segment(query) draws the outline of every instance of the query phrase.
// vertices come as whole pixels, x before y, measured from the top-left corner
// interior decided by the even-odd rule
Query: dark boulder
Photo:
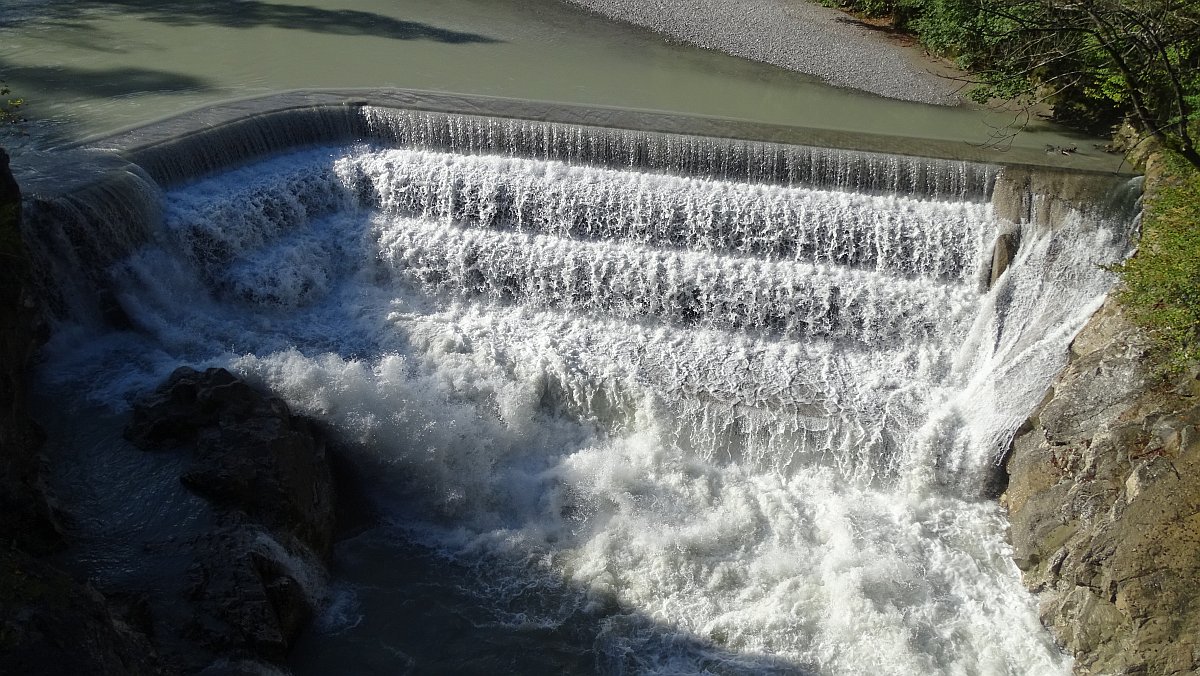
[[[314,600],[309,597],[312,579],[323,573],[311,563],[291,554],[269,533],[251,524],[229,524],[202,537],[194,543],[196,556],[188,575],[186,593],[193,610],[184,632],[187,637],[214,655],[224,658],[259,659],[278,663],[284,661],[291,645],[312,615]]]
[[[201,372],[185,367],[176,370],[163,386],[135,405],[133,419],[127,430],[127,437],[142,449],[188,449],[193,462],[180,479],[186,486],[221,509],[241,511],[252,521],[294,536],[322,558],[328,558],[334,531],[334,487],[323,436],[308,419],[292,415],[283,400],[262,394],[224,369],[214,368]]]
[[[97,591],[40,560],[17,551],[0,552],[0,673],[74,676],[82,674],[119,674],[131,676],[154,675],[173,672],[164,668],[145,635],[130,626]]]
[[[164,385],[137,403],[125,436],[139,447],[148,451],[186,453],[189,461],[179,478],[184,486],[207,501],[213,511],[213,526],[184,545],[191,562],[176,592],[150,602],[156,612],[155,639],[164,655],[186,672],[219,673],[261,673],[264,664],[282,665],[290,647],[315,612],[335,530],[335,488],[324,437],[311,421],[292,414],[283,400],[262,393],[223,369],[196,370],[185,367],[176,370]]]

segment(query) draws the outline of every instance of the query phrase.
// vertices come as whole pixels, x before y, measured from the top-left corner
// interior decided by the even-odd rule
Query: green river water
[[[650,31],[619,24],[552,0],[327,0],[306,4],[226,0],[200,3],[139,0],[10,0],[0,7],[0,76],[27,102],[24,111],[31,121],[4,141],[9,147],[59,145],[217,102],[300,88],[396,87],[580,104],[663,111],[863,134],[882,134],[920,139],[941,147],[939,156],[955,156],[957,148],[980,159],[1060,164],[1095,169],[1116,169],[1119,161],[1094,147],[1095,140],[1070,136],[1043,122],[1034,122],[1004,150],[979,151],[1013,122],[1013,114],[902,102],[829,86],[804,75],[690,46],[670,44]],[[1080,152],[1070,157],[1045,152],[1045,146],[1077,146]]]

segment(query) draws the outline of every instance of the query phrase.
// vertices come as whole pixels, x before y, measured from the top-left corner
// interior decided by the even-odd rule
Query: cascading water
[[[1004,544],[1004,518],[985,494],[1001,453],[1064,359],[1064,347],[1112,284],[1100,265],[1120,260],[1127,246],[1124,215],[1071,213],[1056,223],[1005,224],[988,200],[997,170],[980,165],[366,108],[356,123],[387,143],[345,143],[298,150],[171,188],[159,196],[163,222],[99,272],[128,328],[101,330],[64,318],[49,351],[46,386],[119,410],[181,363],[228,366],[331,428],[371,472],[387,523],[339,545],[345,580],[335,584],[319,630],[295,666],[303,673],[444,669],[532,672],[549,668],[527,653],[530,631],[545,653],[580,653],[555,665],[613,673],[1047,674],[1070,670],[1041,627]],[[450,582],[431,603],[461,605],[450,614],[389,605],[386,581],[400,542],[432,561]],[[989,289],[993,245],[1001,230],[1017,226],[1021,244],[1016,260]],[[482,646],[459,662],[446,655],[464,617]],[[150,176],[185,176],[186,162],[170,171],[161,148],[148,163]]]

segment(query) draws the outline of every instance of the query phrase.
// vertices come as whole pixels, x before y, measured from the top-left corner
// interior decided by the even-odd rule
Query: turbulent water
[[[386,523],[339,545],[339,578],[297,671],[394,673],[425,668],[525,673],[556,669],[617,673],[1054,674],[1071,667],[1042,629],[1004,543],[1004,516],[986,495],[1003,447],[1061,365],[1065,345],[1112,283],[1099,266],[1124,254],[1124,222],[1068,214],[1056,227],[1019,223],[1020,253],[1002,278],[988,290],[993,245],[1004,224],[987,197],[993,175],[967,164],[940,163],[936,170],[964,178],[941,190],[886,192],[935,165],[897,157],[872,169],[873,181],[765,181],[734,173],[663,171],[641,162],[587,162],[491,152],[362,144],[304,149],[173,188],[159,195],[162,216],[143,244],[102,272],[127,329],[58,328],[46,379],[117,411],[181,363],[227,366],[331,427],[366,472]],[[397,579],[426,591],[389,604]],[[456,663],[443,652],[469,653]]]

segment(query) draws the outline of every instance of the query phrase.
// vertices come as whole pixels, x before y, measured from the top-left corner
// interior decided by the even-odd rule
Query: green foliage
[[[828,6],[838,7],[866,17],[875,18],[894,15],[898,0],[822,0]]]
[[[1178,151],[1187,161],[1200,168],[1200,153],[1188,128],[1200,115],[1200,0],[894,0],[841,0],[843,8],[868,16],[892,16],[894,25],[917,36],[930,52],[955,59],[977,86],[968,95],[975,101],[986,102],[996,98],[1050,103],[1059,121],[1096,133],[1106,133],[1126,117],[1164,146]]]
[[[1139,250],[1135,256],[1116,268],[1121,280],[1117,296],[1135,322],[1146,328],[1164,350],[1166,366],[1171,370],[1180,370],[1200,360],[1200,172],[1176,155],[1169,155],[1161,185],[1145,208]]]
[[[15,123],[23,121],[19,114],[19,110],[24,103],[23,99],[19,98],[7,98],[12,92],[5,82],[0,81],[0,125],[5,124]]]
[[[976,23],[987,18],[978,14],[978,3],[973,0],[909,0],[911,17],[904,27],[913,31],[930,52],[944,56],[953,56],[969,58],[973,55],[962,48],[970,43],[969,35],[977,29]]]

